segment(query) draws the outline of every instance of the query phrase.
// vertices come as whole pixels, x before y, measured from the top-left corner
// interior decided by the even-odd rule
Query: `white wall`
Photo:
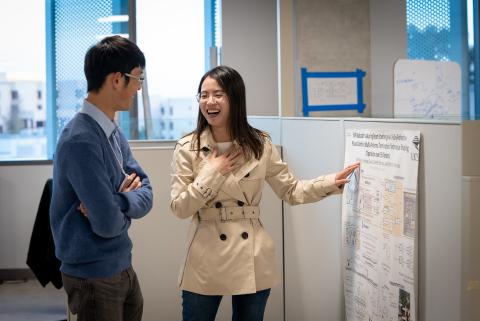
[[[462,228],[462,278],[461,283],[462,321],[480,320],[480,252],[477,247],[480,243],[480,233],[478,233],[480,226],[480,176],[472,177],[468,177],[464,176],[462,182],[463,205]]]
[[[389,118],[393,117],[393,69],[395,61],[401,58],[406,58],[407,53],[406,32],[406,0],[370,0],[370,45],[371,55],[370,59],[371,67],[371,117]]]
[[[247,106],[249,115],[262,116],[275,116],[279,115],[278,106],[278,85],[277,62],[277,17],[276,0],[222,0],[223,46],[222,63],[236,69],[242,76],[245,82],[247,93]]]
[[[9,165],[5,166],[0,166],[0,269],[27,269],[26,261],[31,234],[42,192],[46,180],[52,176],[52,165]]]
[[[295,206],[285,205],[285,272],[286,320],[327,320],[331,321],[342,320],[343,300],[343,294],[341,273],[341,198],[337,195],[328,198],[317,203]],[[336,172],[341,168],[343,161],[341,157],[343,149],[343,132],[338,120],[330,120],[320,121],[313,119],[298,119],[284,119],[282,129],[284,134],[282,143],[289,147],[284,149],[284,160],[288,163],[291,170],[298,178],[310,179],[323,174]]]
[[[462,175],[462,194],[463,198],[462,221],[462,278],[461,282],[462,300],[462,321],[480,320],[480,252],[477,247],[480,243],[480,209],[480,150],[472,147],[477,146],[480,138],[480,121],[465,121],[462,127],[462,158],[463,162]]]

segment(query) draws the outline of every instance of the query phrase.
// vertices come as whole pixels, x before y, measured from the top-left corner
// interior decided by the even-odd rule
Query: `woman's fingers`
[[[348,168],[343,171],[344,173],[344,177],[348,177],[356,168],[352,167],[353,168]]]
[[[243,150],[237,146],[232,146],[224,153],[219,156],[216,147],[212,151],[209,161],[224,175],[230,173],[242,165],[241,158],[243,154]]]
[[[236,151],[229,157],[231,161],[237,161],[239,159],[242,154],[241,150],[238,150]]]
[[[231,146],[224,155],[226,156],[224,157],[231,158],[229,159],[233,158],[240,153],[241,153],[241,149],[237,146]]]
[[[346,167],[349,169],[355,169],[359,167],[360,166],[360,162],[357,162],[352,164]]]
[[[344,184],[348,183],[350,181],[348,178],[349,175],[360,166],[360,162],[356,162],[356,163],[350,165],[343,169],[342,171],[338,172],[335,178],[335,181],[336,185],[340,187],[341,186]]]
[[[216,158],[217,156],[217,152],[218,154],[217,148],[214,147],[213,149],[210,157],[212,158]]]
[[[343,179],[347,177],[349,173],[349,170],[347,169],[343,169],[343,170],[338,173],[337,172],[336,179],[337,180]]]
[[[355,163],[346,167],[343,171],[341,171],[342,176],[345,177],[349,176],[350,174],[360,166],[360,162],[356,162],[358,163]]]

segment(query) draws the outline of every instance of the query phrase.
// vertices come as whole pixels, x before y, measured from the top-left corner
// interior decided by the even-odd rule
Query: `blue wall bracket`
[[[367,73],[359,69],[352,72],[308,72],[306,68],[301,68],[302,92],[303,116],[309,116],[309,112],[316,111],[348,110],[356,110],[360,113],[362,113],[366,106],[363,101],[363,79],[366,74]],[[356,84],[357,102],[350,104],[337,104],[315,105],[309,105],[308,84],[308,78],[356,78]]]

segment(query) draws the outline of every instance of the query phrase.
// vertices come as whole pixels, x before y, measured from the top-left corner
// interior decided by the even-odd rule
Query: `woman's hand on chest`
[[[212,153],[208,156],[207,161],[218,170],[221,174],[225,176],[231,172],[235,171],[237,169],[241,166],[243,158],[243,152],[241,148],[234,145],[223,154],[218,156],[218,152],[216,148],[213,149]]]

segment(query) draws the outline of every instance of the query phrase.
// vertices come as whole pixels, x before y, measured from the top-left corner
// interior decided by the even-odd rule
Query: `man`
[[[131,264],[132,243],[127,233],[131,220],[141,218],[149,212],[152,206],[152,190],[148,177],[134,159],[126,139],[114,122],[115,112],[128,110],[136,93],[141,87],[143,79],[142,73],[145,66],[145,57],[138,47],[127,39],[116,35],[104,39],[89,49],[85,57],[84,70],[88,85],[88,94],[81,109],[66,126],[59,139],[54,159],[52,200],[50,209],[51,223],[56,249],[56,256],[60,259],[62,276],[70,310],[78,316],[77,321],[106,320],[110,321],[141,320],[143,309],[143,299],[137,278]]]

